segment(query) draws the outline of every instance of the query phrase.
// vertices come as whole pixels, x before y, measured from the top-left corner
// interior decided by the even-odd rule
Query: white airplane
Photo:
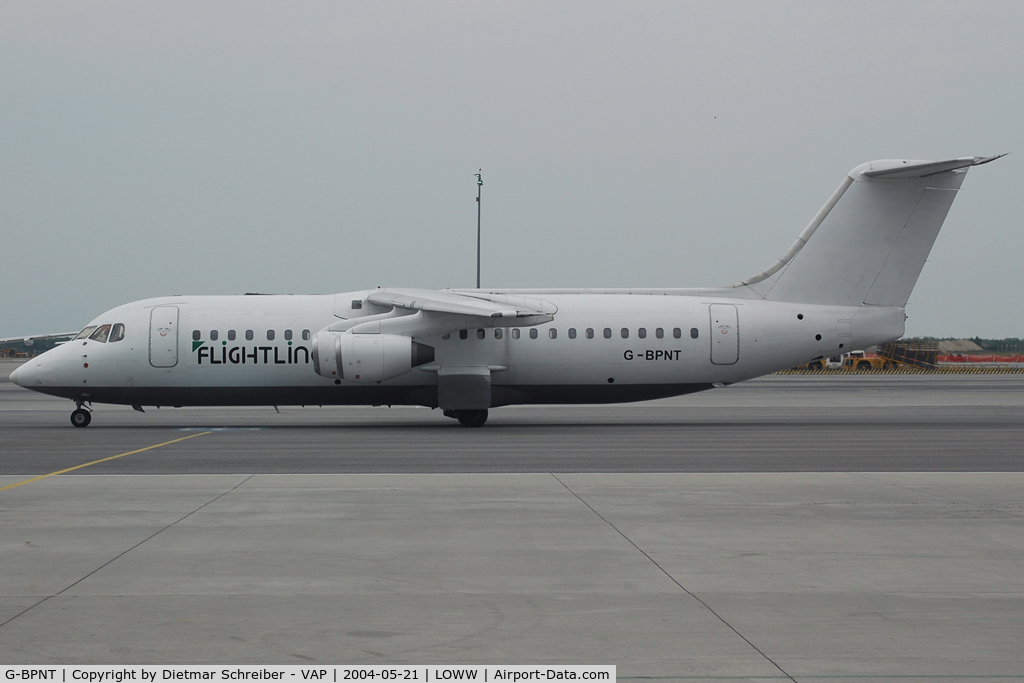
[[[22,387],[75,401],[72,425],[87,427],[93,403],[156,406],[321,405],[349,404],[430,406],[472,428],[484,425],[490,408],[514,404],[605,403],[656,399],[720,387],[903,336],[906,304],[968,168],[995,160],[999,156],[933,161],[887,160],[868,162],[853,169],[782,257],[762,273],[728,287],[688,289],[419,290],[386,288],[329,295],[176,296],[143,300],[119,306],[97,317],[70,341],[32,359],[12,373],[11,381]]]

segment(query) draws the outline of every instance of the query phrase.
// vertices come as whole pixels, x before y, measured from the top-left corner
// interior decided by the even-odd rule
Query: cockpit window
[[[96,329],[96,326],[88,326],[81,331],[74,339],[84,339],[88,338],[91,333]]]
[[[107,342],[111,328],[110,324],[98,326],[88,339],[103,343]]]
[[[125,332],[125,328],[124,324],[118,323],[113,325],[110,336],[108,341],[112,343],[114,342],[121,341],[124,337]]]

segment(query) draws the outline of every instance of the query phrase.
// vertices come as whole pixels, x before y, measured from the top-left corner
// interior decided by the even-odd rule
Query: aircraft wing
[[[542,299],[471,291],[408,289],[382,289],[371,292],[367,297],[369,302],[375,305],[392,308],[392,313],[338,321],[327,329],[336,332],[351,332],[355,334],[400,334],[412,336],[442,335],[460,329],[539,325],[553,320],[557,307]]]
[[[390,306],[426,312],[489,318],[522,318],[553,315],[558,309],[548,302],[538,299],[503,295],[471,294],[446,290],[396,289],[383,289],[371,293],[368,298],[371,303],[384,306]]]
[[[78,335],[79,331],[74,332],[38,335],[19,336],[4,338],[0,338],[0,345],[8,345],[20,342],[29,347],[33,346],[36,341],[52,341],[59,343],[72,339]]]

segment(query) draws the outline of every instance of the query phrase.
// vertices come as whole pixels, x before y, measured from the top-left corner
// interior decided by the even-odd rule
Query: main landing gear
[[[444,416],[457,419],[464,427],[480,427],[484,425],[488,416],[488,411],[484,409],[482,410],[444,410]]]
[[[78,403],[78,408],[72,412],[70,419],[73,426],[76,427],[87,427],[91,421],[91,412],[83,407],[83,403]]]

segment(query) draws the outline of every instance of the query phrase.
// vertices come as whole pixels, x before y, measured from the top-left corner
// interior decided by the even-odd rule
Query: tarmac
[[[700,395],[625,406],[496,409],[483,429],[465,430],[434,411],[411,409],[219,409],[146,412],[99,405],[89,429],[69,426],[70,402],[39,396],[0,382],[0,661],[11,664],[60,663],[615,664],[622,679],[856,681],[951,679],[1024,680],[1024,377],[930,377],[768,378]],[[52,477],[52,472],[115,456],[122,456]]]

